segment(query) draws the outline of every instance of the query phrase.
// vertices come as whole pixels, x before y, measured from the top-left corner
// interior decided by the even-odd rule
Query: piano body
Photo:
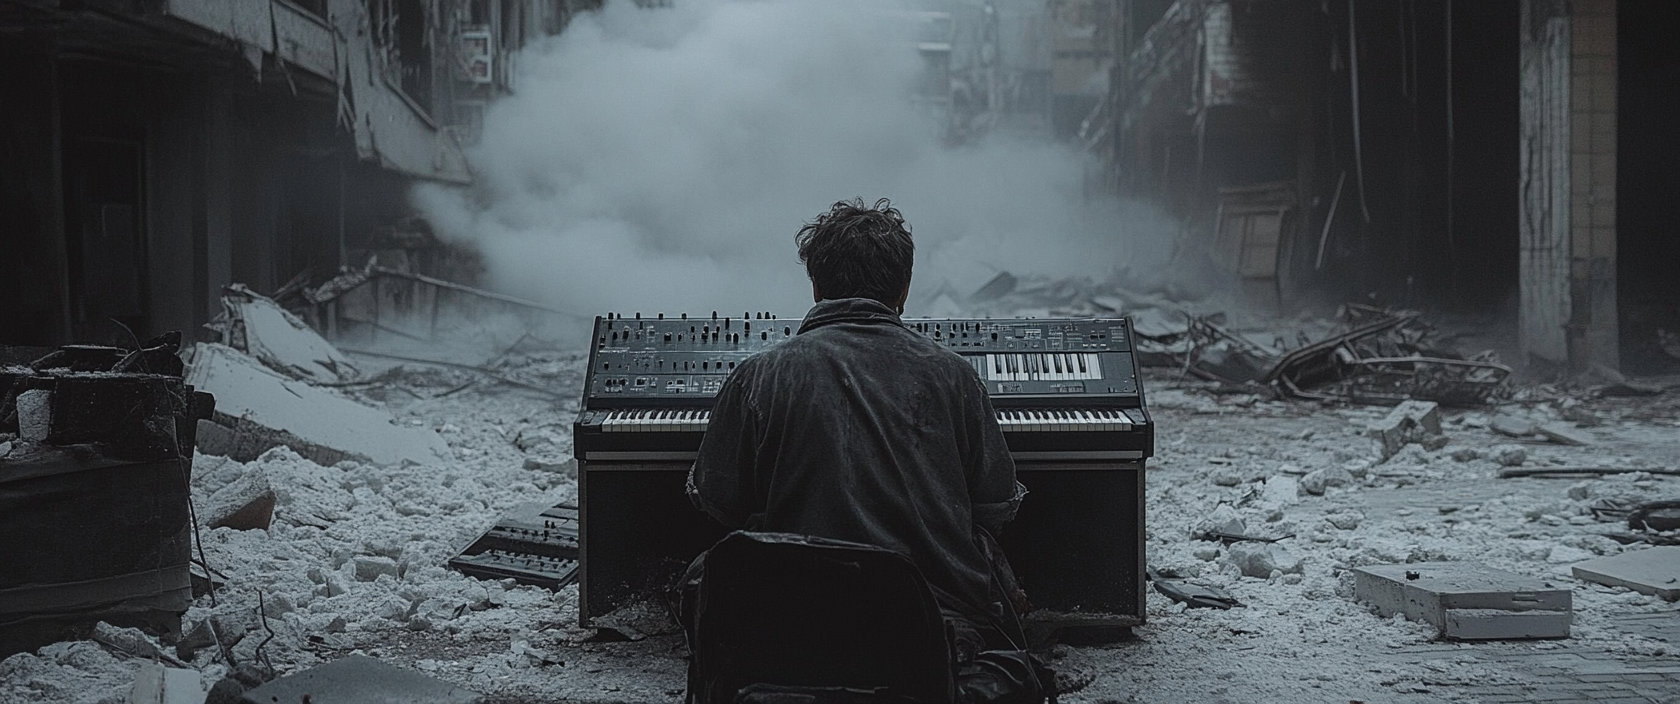
[[[1126,319],[904,319],[906,326],[970,360],[985,383],[1027,494],[1017,517],[998,538],[1035,609],[1025,617],[1030,631],[1074,626],[1127,627],[1142,623],[1145,614],[1144,467],[1153,450],[1153,429],[1133,358],[1131,327]],[[740,318],[628,318],[613,315],[597,319],[582,409],[573,427],[580,486],[580,618],[586,626],[618,609],[661,597],[689,561],[727,532],[689,504],[683,488],[718,388],[739,361],[791,338],[801,322],[761,314]]]

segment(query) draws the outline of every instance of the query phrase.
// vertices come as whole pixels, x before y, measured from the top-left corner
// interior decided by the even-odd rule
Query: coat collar
[[[870,298],[844,298],[842,299],[826,299],[815,304],[808,312],[799,330],[801,334],[819,327],[839,323],[889,323],[902,326],[900,316],[885,304]]]

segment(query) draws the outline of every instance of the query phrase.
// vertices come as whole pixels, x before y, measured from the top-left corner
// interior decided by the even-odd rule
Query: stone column
[[[1578,373],[1599,365],[1615,369],[1618,365],[1615,261],[1616,93],[1616,0],[1521,0],[1521,178],[1519,342],[1525,354],[1567,366]]]

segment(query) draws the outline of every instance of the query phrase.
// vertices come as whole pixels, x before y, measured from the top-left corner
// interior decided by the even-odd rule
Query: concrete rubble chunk
[[[237,530],[266,529],[271,525],[276,499],[276,494],[264,473],[255,469],[218,490],[207,499],[205,508],[200,517],[208,528],[228,527]]]
[[[245,693],[243,701],[250,704],[311,701],[326,704],[334,702],[404,702],[408,704],[478,704],[484,700],[481,695],[404,668],[397,667],[367,656],[351,655],[341,659],[268,682]]]
[[[1369,425],[1367,433],[1380,444],[1382,458],[1386,460],[1399,452],[1408,443],[1435,445],[1434,449],[1444,446],[1444,442],[1436,443],[1434,439],[1443,435],[1438,406],[1435,402],[1407,400],[1394,407],[1384,418]]]
[[[1590,435],[1573,427],[1566,423],[1556,422],[1558,423],[1549,423],[1538,426],[1537,431],[1551,441],[1560,444],[1576,446],[1584,446],[1593,444],[1594,440]]]
[[[1492,448],[1493,459],[1500,465],[1506,467],[1517,467],[1523,465],[1527,459],[1527,449],[1514,445],[1501,445]]]
[[[1356,510],[1346,509],[1328,515],[1324,518],[1328,523],[1340,530],[1352,530],[1357,528],[1363,521],[1365,517],[1362,513]]]
[[[213,419],[200,423],[200,451],[248,462],[268,449],[283,445],[320,464],[331,465],[346,459],[359,459],[382,465],[395,465],[407,460],[426,465],[450,458],[449,446],[431,429],[397,426],[388,412],[368,406],[274,372],[243,353],[221,344],[198,344],[187,373],[187,383],[215,395],[218,405]]]
[[[1199,523],[1193,533],[1214,532],[1235,535],[1242,535],[1246,530],[1246,523],[1239,512],[1231,505],[1221,503],[1204,520]]]
[[[1224,561],[1235,566],[1247,577],[1270,578],[1274,572],[1302,574],[1304,566],[1303,560],[1284,547],[1278,545],[1265,543],[1238,542],[1228,546]]]
[[[1350,472],[1338,466],[1322,468],[1306,474],[1300,481],[1300,488],[1310,495],[1323,495],[1327,488],[1344,486],[1354,483],[1354,478]]]
[[[1385,617],[1400,613],[1411,619],[1434,625],[1443,638],[1458,640],[1568,638],[1572,614],[1572,592],[1540,580],[1470,562],[1433,562],[1423,563],[1374,565],[1354,568],[1354,599],[1374,606],[1379,614]]]
[[[360,581],[373,581],[383,574],[387,574],[394,578],[398,576],[399,570],[397,561],[391,558],[383,556],[357,556],[353,560],[356,579]]]
[[[42,389],[21,392],[16,398],[16,409],[21,439],[38,443],[46,441],[50,434],[51,424],[51,391]]]
[[[1572,567],[1572,573],[1577,579],[1613,587],[1625,587],[1644,594],[1656,596],[1669,601],[1680,600],[1680,546],[1659,546],[1581,562]]]
[[[1294,477],[1280,474],[1268,478],[1264,484],[1261,497],[1262,503],[1274,506],[1286,506],[1300,502],[1300,481]]]
[[[202,704],[205,700],[205,692],[202,686],[200,673],[196,670],[165,667],[155,663],[148,663],[141,668],[125,700],[125,704]]]
[[[1490,421],[1489,428],[1502,435],[1520,438],[1531,436],[1536,432],[1536,425],[1533,421],[1508,415],[1499,415]]]

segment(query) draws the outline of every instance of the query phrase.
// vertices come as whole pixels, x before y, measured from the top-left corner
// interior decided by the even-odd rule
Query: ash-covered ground
[[[1625,694],[1633,702],[1680,698],[1674,604],[1576,581],[1570,563],[1631,548],[1596,534],[1622,527],[1596,520],[1589,508],[1602,499],[1680,498],[1680,478],[1633,473],[1588,479],[1498,479],[1498,454],[1525,453],[1524,465],[1680,467],[1680,391],[1639,399],[1601,398],[1567,388],[1524,387],[1496,412],[1578,423],[1594,444],[1580,447],[1510,441],[1486,427],[1496,409],[1442,410],[1448,445],[1432,451],[1412,444],[1384,463],[1364,429],[1384,408],[1272,400],[1154,374],[1145,383],[1157,427],[1157,453],[1148,468],[1148,560],[1164,573],[1227,589],[1246,608],[1187,610],[1152,591],[1147,622],[1130,641],[1090,647],[1056,646],[1051,654],[1068,702],[1316,702],[1585,700]],[[468,372],[409,365],[382,375],[383,383],[345,392],[391,411],[402,422],[438,431],[455,453],[452,463],[382,468],[347,462],[326,468],[279,448],[248,464],[202,455],[193,467],[195,500],[250,472],[264,472],[280,496],[270,530],[209,529],[201,535],[208,562],[228,578],[216,596],[197,599],[185,627],[216,618],[236,662],[268,662],[281,675],[360,651],[509,702],[681,700],[686,648],[677,635],[605,643],[577,625],[577,588],[552,591],[464,577],[443,563],[515,504],[576,500],[569,428],[577,403],[496,384]],[[1381,617],[1351,599],[1351,566],[1431,560],[1477,560],[1574,590],[1573,636],[1566,641],[1438,643],[1430,626]],[[142,662],[88,641],[62,643],[0,661],[0,702],[121,702]],[[1248,578],[1229,560],[1230,548],[1190,538],[1196,528],[1235,520],[1251,535],[1292,536],[1275,544],[1275,572]],[[568,393],[582,386],[583,353],[547,353],[503,359],[496,369],[508,376]],[[191,656],[209,684],[228,672],[227,658],[212,645]],[[1670,623],[1668,631],[1628,624]]]

